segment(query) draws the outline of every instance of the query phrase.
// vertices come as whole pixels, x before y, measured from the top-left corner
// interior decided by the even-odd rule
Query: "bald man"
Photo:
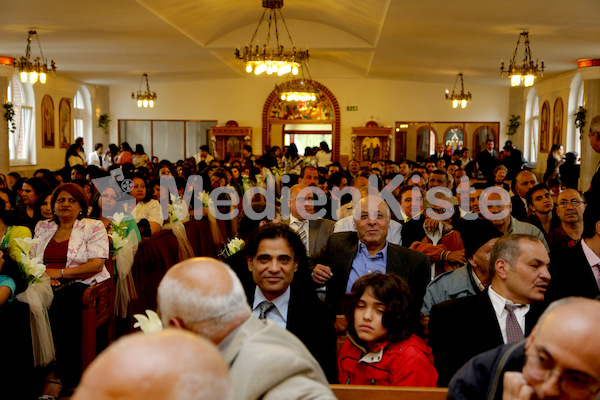
[[[328,238],[333,233],[335,222],[328,219],[322,218],[308,220],[306,216],[315,214],[314,201],[316,194],[311,192],[308,186],[303,184],[297,184],[290,189],[289,196],[290,215],[289,219],[282,220],[282,223],[290,226],[301,237],[309,255],[320,249],[326,243]]]
[[[229,368],[233,386],[235,400],[318,399],[335,399],[321,367],[302,343],[293,335],[272,321],[253,316],[247,302],[244,290],[237,276],[226,264],[208,257],[187,259],[168,270],[158,288],[158,305],[163,325],[190,331],[209,340],[217,345]],[[258,305],[264,308],[265,315],[270,304]]]
[[[594,300],[576,297],[571,297],[552,303],[541,317],[527,340],[503,346],[479,355],[470,360],[453,378],[449,386],[448,399],[468,400],[472,399],[517,400],[575,399],[592,400],[600,391],[600,342],[597,335],[600,330],[600,302]]]
[[[143,400],[150,399],[173,400],[227,400],[233,398],[227,366],[215,346],[206,340],[187,332],[178,330],[167,330],[152,334],[137,333],[119,339],[97,357],[84,373],[82,380],[72,399],[77,400]]]

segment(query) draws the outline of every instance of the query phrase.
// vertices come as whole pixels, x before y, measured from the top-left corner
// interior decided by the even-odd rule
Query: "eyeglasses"
[[[562,200],[557,203],[559,207],[564,208],[566,208],[569,204],[574,207],[578,207],[580,205],[586,203],[577,199],[571,199],[570,201],[568,200]]]
[[[595,394],[600,390],[600,384],[591,377],[583,373],[575,371],[560,371],[553,367],[554,362],[548,357],[535,353],[530,353],[526,355],[526,362],[523,371],[532,379],[539,382],[548,380],[554,374],[556,374],[559,387],[562,392],[569,395],[573,399],[586,399]]]

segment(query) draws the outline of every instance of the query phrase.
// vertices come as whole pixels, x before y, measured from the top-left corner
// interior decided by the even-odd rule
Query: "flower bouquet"
[[[219,255],[225,258],[227,258],[238,252],[244,248],[245,244],[244,240],[236,237],[232,239],[225,245],[225,246],[223,250]]]

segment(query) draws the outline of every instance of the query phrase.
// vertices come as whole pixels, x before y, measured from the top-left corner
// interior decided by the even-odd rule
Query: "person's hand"
[[[439,223],[440,221],[427,217],[424,222],[424,228],[429,231],[437,231],[437,230],[439,227]]]
[[[451,251],[448,253],[447,260],[450,263],[464,264],[466,262],[465,253],[464,249],[460,249],[462,250]]]
[[[50,269],[46,269],[46,272],[51,279],[51,280],[55,280],[57,281],[63,277],[63,272],[62,274],[61,269],[49,268]]]
[[[60,284],[61,284],[59,280],[53,279],[51,279],[51,286],[60,286]]]
[[[330,267],[321,264],[317,264],[313,270],[312,275],[313,273],[313,281],[317,283],[322,285],[327,283],[327,282],[333,275]]]
[[[528,384],[521,372],[505,372],[503,380],[503,400],[530,400],[534,398],[534,391],[532,387]]]

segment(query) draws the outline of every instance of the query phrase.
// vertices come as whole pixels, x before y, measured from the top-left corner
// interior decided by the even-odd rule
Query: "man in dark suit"
[[[522,171],[517,174],[512,184],[513,185],[512,190],[514,194],[511,198],[512,208],[511,215],[518,220],[524,222],[528,222],[528,211],[526,201],[526,194],[532,187],[538,184],[537,178],[531,171]]]
[[[550,276],[548,271],[549,257],[544,245],[536,237],[528,235],[507,235],[498,239],[492,250],[490,261],[491,285],[477,295],[450,300],[433,306],[430,315],[429,327],[430,337],[429,344],[432,348],[436,367],[439,375],[438,386],[447,386],[450,379],[458,369],[472,357],[499,345],[518,341],[529,335],[539,316]]]
[[[554,253],[550,269],[552,276],[552,281],[549,286],[546,301],[549,302],[569,296],[579,296],[593,299],[600,295],[600,206],[597,199],[589,202],[583,214],[583,229],[581,241],[576,245]]]
[[[328,237],[333,233],[335,222],[324,218],[307,220],[307,217],[316,214],[313,203],[315,194],[307,190],[303,191],[299,197],[299,193],[303,190],[309,187],[303,184],[297,184],[292,187],[289,192],[290,218],[281,222],[289,226],[302,238],[309,256],[326,244]]]
[[[445,150],[444,145],[443,143],[438,143],[436,148],[436,152],[432,154],[431,153],[430,159],[431,161],[436,162],[436,164],[439,159],[444,159],[445,163],[446,166],[450,165],[451,161],[451,156],[447,154],[444,150]]]
[[[306,269],[306,252],[303,244],[298,235],[287,226],[282,224],[266,224],[253,231],[247,238],[245,252],[248,269],[252,276],[253,284],[243,284],[246,294],[254,315],[261,318],[261,303],[268,301],[274,306],[262,312],[262,317],[273,321],[299,338],[321,365],[330,383],[337,383],[336,362],[336,348],[335,315],[331,307],[317,299],[313,292],[309,277],[301,275]],[[298,270],[300,264],[305,265]]]
[[[313,281],[320,285],[326,285],[326,300],[336,312],[341,312],[341,302],[344,294],[350,291],[354,282],[361,276],[377,271],[384,273],[395,273],[406,280],[419,307],[421,307],[426,287],[430,279],[431,265],[428,257],[421,253],[396,245],[388,243],[386,239],[390,223],[390,210],[385,201],[377,196],[365,196],[360,202],[354,213],[356,232],[334,233],[323,248],[309,257],[309,267],[312,272]]]
[[[477,161],[479,165],[479,169],[482,173],[485,178],[490,178],[494,169],[497,165],[497,153],[494,149],[494,140],[486,140],[486,149],[482,151],[477,157]]]

